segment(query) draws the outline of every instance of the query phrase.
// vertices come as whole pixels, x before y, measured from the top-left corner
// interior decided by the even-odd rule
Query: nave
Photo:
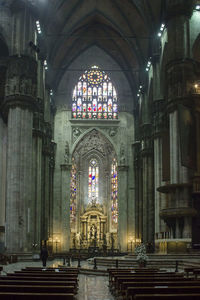
[[[193,255],[191,258],[182,256],[182,260],[176,261],[169,256],[163,256],[162,262],[160,256],[152,257],[148,262],[147,267],[139,267],[134,258],[126,257],[101,257],[84,261],[79,261],[75,260],[67,263],[62,259],[55,259],[52,261],[47,261],[47,267],[42,267],[41,261],[34,262],[30,261],[13,263],[0,266],[1,273],[0,280],[0,295],[1,299],[27,299],[26,297],[33,299],[59,299],[63,297],[67,300],[134,300],[138,299],[142,300],[163,299],[177,300],[200,299],[200,271],[199,256]]]
[[[108,276],[94,275],[93,270],[93,266],[84,261],[85,262],[81,262],[81,267],[85,269],[90,269],[92,274],[78,274],[78,291],[74,298],[74,299],[79,300],[114,300],[114,298],[111,294],[109,290],[108,283]],[[31,262],[19,262],[11,264],[6,265],[2,265],[3,269],[1,273],[0,271],[1,276],[10,273],[18,272],[26,268],[32,268],[41,267],[42,265],[41,261],[35,262],[29,261]],[[56,268],[64,263],[63,261],[54,259],[56,260],[52,261],[47,261],[47,268],[52,268],[50,267]],[[71,262],[71,267],[77,267],[78,263],[77,261]],[[105,269],[105,267],[100,267],[101,269]]]

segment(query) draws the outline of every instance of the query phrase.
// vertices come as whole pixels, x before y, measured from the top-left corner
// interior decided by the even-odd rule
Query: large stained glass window
[[[96,203],[98,202],[99,188],[99,167],[97,162],[96,159],[92,159],[89,164],[88,177],[88,197],[89,203]]]
[[[118,222],[118,184],[117,167],[117,162],[115,158],[114,158],[112,162],[111,169],[111,211],[112,225],[116,225]]]
[[[76,165],[74,159],[75,158],[72,158],[72,162],[71,177],[71,186],[70,203],[70,222],[71,224],[75,223],[76,219],[76,204],[77,186],[77,182],[76,178],[77,174],[76,169]]]
[[[73,93],[72,106],[72,118],[79,119],[118,119],[118,107],[116,90],[107,74],[103,71],[100,70],[97,66],[93,66],[90,70],[85,71],[85,73],[80,77],[78,82],[74,89]]]

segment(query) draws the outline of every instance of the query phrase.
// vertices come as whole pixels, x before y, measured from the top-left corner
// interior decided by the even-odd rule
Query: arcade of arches
[[[0,0],[0,253],[32,254],[40,250],[41,243],[46,242],[51,252],[65,253],[69,251],[97,249],[104,251],[111,249],[118,252],[131,252],[139,242],[151,245],[151,251],[158,253],[185,253],[192,249],[200,248],[200,57],[200,3],[196,0],[125,0],[121,1],[65,0]]]

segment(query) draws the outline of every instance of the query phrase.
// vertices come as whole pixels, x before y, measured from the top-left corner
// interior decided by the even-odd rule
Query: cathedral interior
[[[154,254],[186,253],[200,249],[200,1],[190,0],[56,0],[0,0],[0,253],[32,254],[40,251],[41,244],[46,244],[52,254],[79,250],[88,251],[95,248],[105,253],[111,249],[118,253],[128,253],[133,251],[136,245],[144,242]]]

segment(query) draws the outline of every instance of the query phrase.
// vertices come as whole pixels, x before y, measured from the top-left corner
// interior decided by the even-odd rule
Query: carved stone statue
[[[79,231],[76,235],[76,240],[77,246],[80,246],[80,240],[81,236],[80,238],[80,233]]]
[[[117,129],[115,128],[111,128],[109,131],[109,133],[110,137],[114,137],[116,135],[117,131]]]
[[[79,136],[81,134],[81,130],[78,128],[74,128],[73,131],[73,139],[76,140]]]

